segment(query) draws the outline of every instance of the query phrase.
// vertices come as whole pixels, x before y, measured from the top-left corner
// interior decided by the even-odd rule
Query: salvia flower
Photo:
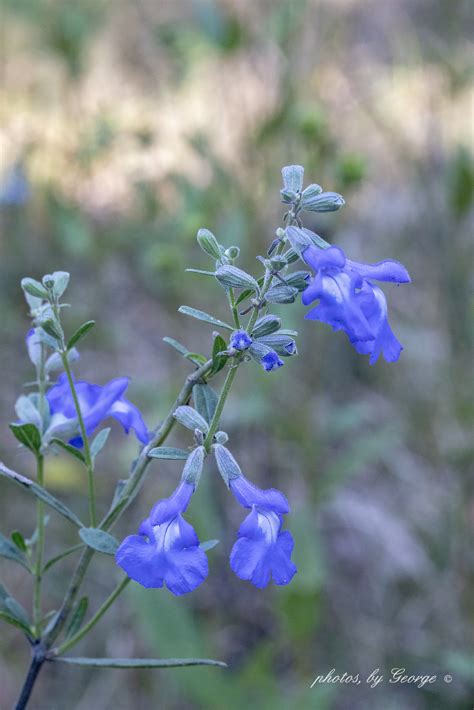
[[[214,449],[218,466],[222,476],[240,505],[252,510],[238,529],[238,538],[231,551],[230,560],[231,568],[239,578],[249,581],[259,588],[267,587],[272,577],[275,584],[284,585],[289,583],[298,570],[291,560],[294,543],[291,533],[287,531],[282,531],[283,515],[289,512],[288,502],[284,495],[276,489],[260,489],[248,480],[242,473],[232,454],[224,446],[216,445]]]
[[[147,588],[162,588],[164,583],[172,593],[178,596],[192,591],[198,587],[208,575],[208,563],[206,555],[199,545],[199,540],[193,527],[182,517],[194,492],[203,462],[203,450],[200,446],[190,456],[183,472],[182,481],[170,497],[160,501],[153,507],[148,518],[143,521],[139,528],[137,535],[132,535],[125,538],[116,552],[116,562],[127,574],[130,578]],[[195,476],[188,476],[190,460],[195,472]]]
[[[243,351],[249,348],[253,342],[251,337],[249,335],[245,330],[237,330],[232,333],[230,339],[230,346],[236,350]]]
[[[119,421],[127,434],[132,428],[138,440],[144,444],[148,443],[150,436],[141,414],[137,407],[123,396],[130,380],[126,377],[114,379],[102,386],[82,381],[75,381],[75,387],[87,435],[91,435],[96,428],[108,417],[112,417]],[[49,431],[50,435],[54,436],[56,432],[60,435],[62,430],[69,432],[77,428],[77,416],[73,398],[66,374],[62,373],[59,377],[57,383],[49,389],[46,395],[50,408],[51,420]],[[83,441],[79,435],[69,441],[74,446],[79,448],[83,446]]]
[[[396,261],[390,260],[368,265],[348,260],[341,248],[331,247],[323,250],[310,245],[303,252],[302,256],[306,263],[313,268],[315,274],[310,284],[302,294],[303,305],[308,305],[319,298],[319,304],[307,313],[305,318],[328,323],[335,331],[342,330],[347,334],[351,343],[360,354],[370,354],[370,365],[374,364],[382,353],[387,362],[397,361],[403,348],[391,330],[388,320],[388,310],[385,296],[379,287],[373,284],[372,280],[400,283],[410,282],[409,274],[403,265]]]
[[[260,362],[264,370],[268,372],[272,371],[280,367],[284,364],[276,352],[272,350],[266,354],[261,358]]]

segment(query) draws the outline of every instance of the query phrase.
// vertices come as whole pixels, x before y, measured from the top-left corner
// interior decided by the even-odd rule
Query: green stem
[[[33,617],[36,635],[40,636],[41,604],[41,591],[44,542],[44,502],[38,499],[36,505],[38,534],[36,550],[34,589],[33,610]],[[42,455],[38,455],[37,460],[37,479],[40,486],[44,485],[44,459]]]
[[[71,391],[76,412],[84,448],[84,458],[87,472],[88,482],[88,494],[89,502],[90,524],[92,527],[96,527],[95,495],[93,462],[91,456],[89,442],[75,386],[66,352],[62,351],[61,358]]]
[[[229,288],[228,295],[229,302],[231,309],[235,325],[238,330],[241,326],[237,306],[236,307],[234,292],[232,288]]]
[[[125,588],[131,580],[129,577],[125,577],[116,587],[88,622],[75,634],[54,650],[54,655],[60,655],[67,651],[81,640],[95,625],[105,613]]]
[[[228,395],[232,386],[240,362],[238,361],[231,365],[225,380],[221,391],[219,397],[213,417],[209,426],[209,430],[203,444],[207,451],[208,451],[213,441],[213,439],[219,425],[221,415]]]

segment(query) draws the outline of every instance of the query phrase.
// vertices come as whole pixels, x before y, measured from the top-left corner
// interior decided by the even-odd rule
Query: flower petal
[[[188,482],[182,481],[169,498],[160,501],[154,505],[150,513],[150,520],[152,525],[156,526],[171,520],[176,517],[177,514],[185,511],[194,492],[195,488],[193,484]]]
[[[155,545],[151,542],[147,542],[144,536],[138,535],[132,535],[125,538],[117,550],[115,558],[117,563],[127,574],[132,579],[136,581],[143,586],[149,588],[159,588],[163,587],[164,575],[167,569],[163,569],[162,561]]]
[[[123,396],[120,399],[113,403],[108,413],[118,421],[119,421],[128,435],[130,428],[134,430],[137,437],[143,444],[147,444],[150,438],[150,433],[149,433],[138,408]]]
[[[243,507],[250,508],[254,505],[267,508],[278,513],[284,514],[289,512],[290,508],[286,497],[278,490],[273,488],[264,490],[258,487],[252,483],[242,475],[230,480],[230,487],[231,491],[237,500]]]

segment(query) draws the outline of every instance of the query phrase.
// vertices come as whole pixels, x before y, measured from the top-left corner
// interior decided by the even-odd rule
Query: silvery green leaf
[[[46,503],[50,507],[74,524],[82,528],[83,525],[79,518],[60,501],[53,496],[45,489],[41,486],[33,481],[13,471],[0,462],[0,474],[18,485],[25,490],[27,490],[39,499]]]
[[[59,343],[57,339],[50,336],[42,327],[38,326],[36,329],[39,339],[46,345],[52,349],[56,351],[59,349]]]
[[[172,338],[168,337],[163,337],[163,341],[172,347],[182,355],[185,357],[189,354],[189,350],[183,345],[178,341]]]
[[[298,196],[297,193],[291,190],[282,189],[280,192],[282,202],[288,204],[295,202]]]
[[[218,469],[225,483],[229,488],[230,481],[243,475],[242,472],[236,460],[227,448],[220,444],[214,444],[214,452]]]
[[[304,210],[308,211],[323,212],[336,211],[345,204],[345,200],[340,194],[333,192],[324,192],[302,201],[302,206]]]
[[[185,450],[173,447],[155,447],[148,452],[148,456],[152,458],[166,459],[171,460],[185,460],[188,458],[189,452]]]
[[[206,552],[212,549],[218,544],[219,544],[219,540],[215,539],[211,539],[203,542],[199,545],[200,549]]]
[[[304,174],[304,168],[299,165],[290,165],[282,168],[282,172],[283,184],[284,190],[290,190],[288,191],[298,192],[302,190]]]
[[[56,352],[51,354],[48,358],[45,363],[45,369],[46,373],[49,373],[59,369],[63,369],[63,364],[60,354]],[[70,364],[79,359],[80,355],[77,349],[74,347],[67,352],[67,359]]]
[[[291,248],[286,252],[284,253],[284,257],[288,264],[294,263],[295,262],[300,258],[299,253],[294,250],[295,249]]]
[[[317,184],[310,184],[302,193],[301,205],[304,205],[308,201],[312,199],[321,194],[323,190],[321,186]]]
[[[41,436],[37,427],[33,423],[17,424],[12,423],[9,426],[16,439],[23,445],[36,454],[39,452],[41,445]]]
[[[114,495],[112,501],[111,508],[114,508],[117,503],[121,499],[123,492],[127,485],[127,479],[119,479],[115,488]]]
[[[197,319],[218,327],[224,328],[231,331],[233,330],[233,327],[226,323],[210,315],[205,312],[198,310],[188,306],[183,306],[179,307],[178,311],[183,314],[193,317]]]
[[[240,255],[240,248],[237,246],[231,246],[225,250],[225,256],[232,260],[238,259]]]
[[[298,289],[298,291],[302,291],[306,289],[309,283],[311,272],[302,270],[301,271],[297,271],[290,274],[285,274],[284,278],[288,285]]]
[[[104,531],[98,528],[88,527],[90,528],[82,527],[79,531],[79,535],[85,544],[95,550],[105,554],[114,555],[119,545],[119,544],[115,537]]]
[[[82,324],[69,339],[67,345],[68,350],[72,349],[77,343],[81,339],[92,329],[95,324],[95,321],[91,320]]]
[[[298,293],[298,289],[293,287],[281,284],[279,285],[273,286],[269,289],[265,295],[265,300],[270,303],[293,303]]]
[[[310,231],[304,228],[292,226],[288,226],[285,231],[286,236],[291,245],[292,249],[300,256],[305,249],[313,244]]]
[[[71,616],[65,632],[65,639],[72,637],[79,629],[81,625],[88,608],[88,597],[82,597],[76,606]]]
[[[77,448],[61,440],[62,439],[52,438],[50,441],[50,443],[55,445],[66,451],[73,456],[83,463],[85,463],[85,459],[81,451]]]
[[[190,268],[186,268],[185,271],[189,273],[194,273],[214,277],[214,271],[209,271],[200,269]]]
[[[293,338],[287,335],[282,334],[279,332],[264,336],[258,339],[258,342],[268,346],[277,352],[278,354],[286,357],[297,354],[296,344]]]
[[[196,410],[189,406],[179,406],[172,415],[184,426],[193,431],[197,429],[205,433],[209,431],[209,426],[205,420]]]
[[[190,453],[183,468],[182,481],[193,484],[197,486],[202,472],[204,459],[206,452],[204,446],[199,446]]]
[[[39,299],[48,300],[49,296],[48,292],[41,283],[31,278],[27,277],[21,280],[21,286],[24,291],[29,294]]]
[[[18,546],[2,534],[0,532],[0,556],[11,560],[16,562],[25,568],[29,572],[31,572],[29,564],[24,552],[19,549]]]
[[[41,432],[43,423],[41,418],[40,413],[32,400],[29,396],[21,395],[17,400],[15,404],[15,411],[19,419],[23,423],[27,423],[34,424]]]
[[[104,446],[107,440],[111,430],[111,428],[106,428],[101,430],[93,440],[90,446],[90,452],[92,460],[95,460],[96,457],[100,452]]]
[[[24,291],[24,295],[28,305],[30,309],[30,313],[35,316],[42,303],[43,303],[43,299],[39,297],[32,295],[26,291]]]
[[[215,391],[207,384],[197,384],[193,386],[193,398],[195,407],[200,415],[209,423],[210,423],[214,414],[217,405],[218,397]]]
[[[223,445],[226,444],[229,439],[229,438],[228,434],[224,431],[220,430],[221,431],[217,431],[214,437],[215,441],[218,443]]]
[[[69,282],[70,276],[68,272],[61,271],[57,271],[51,275],[53,282],[52,290],[53,294],[56,298],[60,298],[63,294],[66,289]]]
[[[14,599],[6,588],[0,583],[0,618],[22,630],[30,637],[31,633],[30,623],[25,609]]]
[[[222,354],[227,348],[227,343],[218,333],[214,339],[212,353],[212,367],[210,372],[211,376],[217,374],[225,365],[229,356]]]
[[[199,229],[197,236],[197,240],[199,245],[204,252],[216,260],[221,260],[221,251],[218,243],[214,235],[209,230],[205,229]]]
[[[43,331],[53,339],[53,341],[56,341],[56,349],[59,342],[60,344],[63,336],[62,330],[58,322],[52,319],[48,319],[41,322],[40,325]]]
[[[272,333],[278,330],[281,326],[281,319],[273,314],[269,314],[262,317],[257,320],[253,329],[251,335],[255,338]]]
[[[78,657],[54,656],[50,660],[56,662],[90,667],[111,668],[158,668],[181,667],[205,665],[227,667],[227,664],[222,662],[208,659],[190,658],[179,659],[175,658],[165,659],[137,658],[130,659],[124,658],[98,658]]]
[[[275,271],[279,271],[283,269],[283,268],[287,266],[287,262],[285,258],[282,256],[278,256],[276,257],[272,257],[270,260],[270,265],[271,269]]]
[[[215,273],[217,280],[224,286],[234,288],[243,288],[247,289],[250,288],[258,292],[258,283],[252,276],[239,268],[232,265],[226,265],[218,268]]]

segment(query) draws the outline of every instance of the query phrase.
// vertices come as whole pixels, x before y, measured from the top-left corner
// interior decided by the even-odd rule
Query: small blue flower
[[[303,259],[315,270],[315,276],[302,295],[303,304],[308,305],[319,298],[319,304],[307,313],[305,318],[328,323],[335,331],[343,330],[358,353],[370,355],[370,365],[374,364],[382,353],[387,362],[397,361],[403,348],[393,333],[388,322],[388,311],[385,295],[370,279],[399,283],[410,282],[409,274],[403,265],[396,261],[389,260],[375,264],[366,265],[346,259],[344,252],[339,248],[333,247],[323,250],[310,246],[303,251]]]
[[[126,433],[133,429],[138,440],[144,444],[148,443],[150,436],[141,414],[137,407],[123,396],[129,381],[127,377],[123,377],[112,380],[103,386],[93,384],[83,381],[75,381],[75,386],[87,435],[91,434],[104,420],[111,416],[120,422]],[[50,407],[51,417],[50,431],[54,436],[54,430],[69,429],[77,420],[76,412],[72,395],[66,374],[62,373],[58,379],[57,384],[50,388],[46,395]],[[75,437],[69,441],[74,446],[79,448],[83,446],[82,437]]]
[[[239,578],[250,581],[258,588],[265,588],[272,578],[276,585],[287,585],[298,570],[291,559],[294,543],[291,533],[287,531],[281,531],[284,514],[289,512],[289,505],[284,495],[276,489],[261,490],[242,475],[230,480],[230,489],[240,504],[252,510],[240,527],[237,540],[233,547],[230,557],[231,568]]]
[[[125,538],[116,552],[116,563],[133,579],[146,588],[162,588],[164,583],[172,593],[178,596],[192,591],[202,583],[208,574],[208,563],[206,555],[199,545],[199,540],[193,528],[182,516],[188,505],[195,488],[193,484],[183,481],[169,498],[158,502],[152,509],[148,518],[141,524],[137,535],[132,535]]]
[[[272,350],[272,351],[267,353],[261,358],[260,362],[264,370],[268,372],[279,368],[284,364],[276,352]]]
[[[237,330],[232,333],[230,339],[230,346],[236,350],[243,351],[249,348],[252,343],[252,339],[249,335],[245,330]]]

